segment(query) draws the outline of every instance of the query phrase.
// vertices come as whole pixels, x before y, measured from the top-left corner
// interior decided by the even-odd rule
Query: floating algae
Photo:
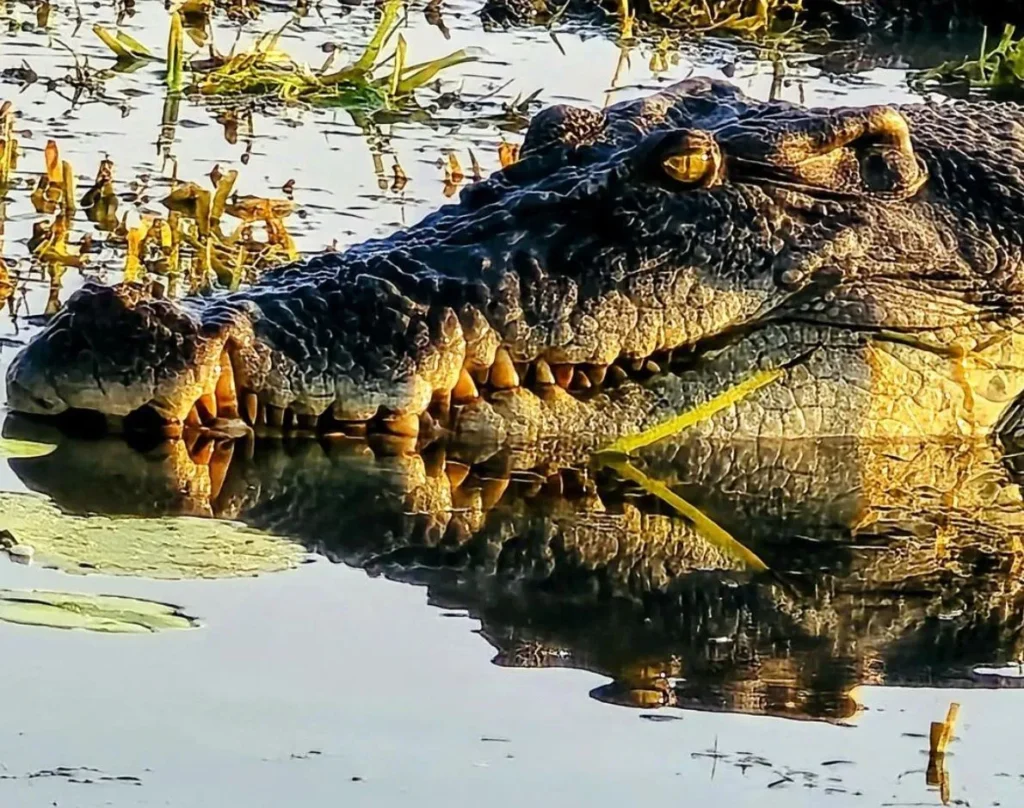
[[[40,591],[0,590],[0,621],[25,625],[67,629],[80,629],[108,633],[154,633],[158,631],[188,629],[196,626],[197,622],[174,606],[151,601],[116,596]]]
[[[97,573],[167,579],[242,577],[291,569],[305,558],[305,550],[295,543],[263,534],[232,522],[194,517],[145,519],[118,517],[69,515],[62,512],[50,501],[37,495],[0,493],[0,525],[21,543],[33,546],[35,563],[73,573]]]

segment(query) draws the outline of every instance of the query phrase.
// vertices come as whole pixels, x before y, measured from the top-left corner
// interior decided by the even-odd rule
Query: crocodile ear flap
[[[711,133],[699,130],[675,130],[652,135],[642,146],[642,160],[646,169],[663,181],[667,180],[673,187],[696,188],[710,188],[721,184],[724,180],[724,162],[720,148]]]

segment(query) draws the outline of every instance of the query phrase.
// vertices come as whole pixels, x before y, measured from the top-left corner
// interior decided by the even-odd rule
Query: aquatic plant
[[[175,606],[147,600],[119,596],[41,591],[0,590],[0,621],[25,625],[64,629],[80,629],[104,633],[154,633],[159,631],[189,629],[197,626],[197,622]]]
[[[208,97],[270,97],[288,103],[301,101],[320,105],[365,108],[388,108],[401,103],[443,70],[479,58],[471,49],[461,49],[441,58],[408,65],[406,57],[407,44],[398,31],[402,0],[387,0],[375,31],[356,62],[336,70],[331,70],[334,52],[322,67],[314,68],[298,62],[278,47],[282,34],[294,23],[293,19],[277,30],[263,34],[251,48],[187,64],[192,73],[192,83],[186,86],[182,75],[186,66],[183,53],[184,27],[182,12],[172,13],[167,53],[167,86],[174,91],[183,89]],[[155,58],[147,48],[121,31],[112,34],[99,25],[93,30],[123,65]],[[394,40],[394,51],[383,59],[380,54]]]
[[[911,86],[920,90],[937,89],[947,91],[958,88],[969,93],[973,90],[979,90],[989,94],[1005,97],[1018,97],[1024,94],[1024,37],[1016,37],[1015,25],[1006,25],[998,43],[989,50],[987,28],[983,33],[978,58],[944,62],[936,67],[913,74],[910,79]]]
[[[306,551],[295,543],[264,534],[236,523],[197,517],[172,517],[142,520],[129,517],[85,516],[63,513],[48,499],[38,496],[0,492],[0,510],[3,527],[17,544],[33,548],[35,561],[71,573],[140,576],[161,579],[221,578],[253,575],[287,570],[301,564]],[[202,478],[197,478],[193,483],[202,487]],[[185,451],[184,447],[175,447],[175,451]]]
[[[738,34],[762,34],[772,30],[783,17],[790,21],[795,20],[802,8],[802,0],[676,0],[648,0],[652,13],[683,27],[699,31],[725,31]]]

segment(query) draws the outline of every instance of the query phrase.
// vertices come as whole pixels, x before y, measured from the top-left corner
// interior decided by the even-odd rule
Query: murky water
[[[1024,792],[1020,739],[1024,609],[1017,544],[1024,508],[1016,477],[991,446],[808,444],[750,446],[681,440],[649,457],[645,473],[668,484],[747,549],[714,543],[646,489],[607,469],[547,477],[509,472],[506,458],[477,463],[455,455],[376,456],[362,445],[262,444],[197,458],[183,447],[140,454],[118,441],[77,442],[8,422],[6,434],[60,444],[50,455],[0,460],[0,526],[38,549],[31,567],[0,560],[0,589],[104,593],[175,604],[202,627],[137,637],[0,623],[5,675],[0,730],[0,801],[19,806],[427,805],[622,804],[690,801],[740,805],[1014,805]],[[473,2],[444,4],[444,32],[414,6],[403,32],[415,61],[482,44],[487,55],[444,74],[443,87],[421,93],[417,114],[371,127],[346,113],[291,108],[255,113],[232,143],[210,109],[182,101],[174,131],[161,124],[166,102],[159,65],[105,78],[79,94],[62,80],[74,62],[64,42],[95,70],[112,64],[91,26],[116,24],[113,4],[55,4],[47,28],[39,28],[33,3],[0,5],[12,30],[0,37],[0,71],[27,62],[41,78],[30,86],[0,85],[18,109],[24,154],[19,181],[43,171],[43,146],[53,138],[86,189],[104,156],[114,160],[122,210],[157,213],[173,176],[200,181],[216,166],[239,169],[239,192],[277,197],[291,180],[298,209],[286,223],[302,253],[351,243],[413,221],[445,200],[448,153],[495,170],[501,141],[518,142],[522,119],[502,107],[539,89],[541,102],[609,103],[689,75],[729,76],[747,92],[833,106],[910,99],[900,58],[882,50],[864,61],[879,65],[850,76],[801,58],[781,72],[754,49],[712,39],[665,49],[642,43],[627,51],[595,30],[482,34]],[[52,299],[49,279],[27,259],[37,215],[24,183],[10,190],[2,213],[3,255],[27,282],[15,295],[18,318],[0,318],[0,372]],[[293,55],[318,65],[329,42],[356,54],[374,26],[370,10],[326,2],[282,40]],[[124,252],[104,248],[63,276],[61,301],[86,277],[117,280]],[[168,20],[162,3],[138,3],[123,27],[161,52]],[[962,706],[946,761],[930,766],[928,731],[954,701]],[[242,38],[281,26],[287,16],[264,12]],[[24,513],[28,491],[53,503]],[[71,241],[94,229],[79,213]],[[231,26],[219,19],[219,45],[228,48]],[[409,183],[394,187],[396,160]]]

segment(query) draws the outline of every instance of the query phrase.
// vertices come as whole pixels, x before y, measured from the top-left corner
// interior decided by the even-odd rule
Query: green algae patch
[[[189,629],[198,626],[197,620],[182,613],[177,607],[152,601],[116,596],[57,592],[0,590],[0,621],[24,625],[66,629],[78,629],[106,633],[154,633],[159,631]]]
[[[45,456],[57,448],[51,444],[0,437],[0,459],[11,458],[27,458]]]
[[[233,522],[195,517],[166,517],[149,519],[92,515],[85,516],[62,513],[50,500],[38,496],[0,492],[0,529],[6,530],[18,544],[33,547],[35,563],[73,573],[96,573],[166,579],[184,579],[242,577],[287,570],[303,562],[306,556],[304,548],[293,542],[268,535]]]

